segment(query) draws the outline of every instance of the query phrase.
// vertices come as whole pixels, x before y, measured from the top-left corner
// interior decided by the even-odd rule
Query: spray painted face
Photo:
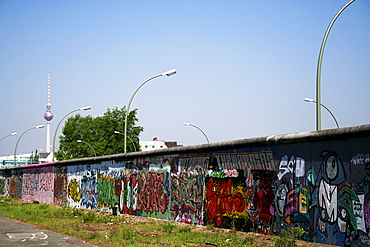
[[[284,210],[286,202],[287,191],[288,191],[287,187],[283,184],[279,186],[276,192],[276,209],[279,215],[282,216],[284,215]]]
[[[350,217],[348,212],[344,207],[340,207],[339,209],[338,226],[339,230],[341,233],[345,233],[346,231],[347,226],[347,222],[348,222]]]
[[[323,151],[319,156],[324,157],[320,169],[317,179],[317,183],[322,179],[331,185],[337,185],[341,183],[346,179],[346,175],[344,167],[342,162],[336,153],[332,151]]]
[[[326,162],[326,173],[327,177],[331,180],[335,180],[337,178],[339,171],[338,161],[336,157],[334,156],[329,156]]]

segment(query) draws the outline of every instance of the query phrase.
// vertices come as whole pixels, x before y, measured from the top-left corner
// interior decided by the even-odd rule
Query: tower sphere
[[[51,121],[53,118],[53,113],[51,111],[47,111],[44,115],[44,119],[47,121]]]

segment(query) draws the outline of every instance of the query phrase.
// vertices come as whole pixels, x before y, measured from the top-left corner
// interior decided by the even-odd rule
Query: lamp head
[[[86,107],[81,107],[80,110],[90,110],[91,108],[91,106],[84,106]]]
[[[191,123],[184,122],[183,125],[185,125],[189,126],[190,124]]]
[[[44,125],[37,125],[39,126],[35,126],[35,128],[44,128]]]
[[[114,131],[115,134],[122,134],[118,131]]]
[[[309,98],[305,98],[304,101],[309,102],[315,102],[313,99]]]
[[[12,137],[14,135],[17,135],[17,132],[15,132],[11,133]]]
[[[77,142],[81,143],[83,141],[81,140],[77,140]]]
[[[163,73],[162,72],[162,76],[166,75],[169,76],[176,74],[177,70],[176,72],[176,69],[172,69],[172,70],[167,71]]]

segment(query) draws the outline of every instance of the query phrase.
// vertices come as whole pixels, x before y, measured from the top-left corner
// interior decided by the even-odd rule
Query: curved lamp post
[[[56,128],[53,139],[53,161],[55,160],[54,156],[55,150],[55,142],[57,134],[58,129],[61,123],[66,117],[74,112],[82,110],[90,110],[91,108],[91,106],[84,106],[86,107],[82,107],[74,110],[66,114],[59,122]]]
[[[81,140],[77,140],[78,143],[84,143],[88,145],[93,151],[94,152],[94,156],[96,157],[96,153],[94,149],[90,144],[86,142]]]
[[[344,10],[346,8],[352,3],[356,0],[351,0],[339,10],[330,23],[327,29],[322,42],[319,55],[317,67],[316,84],[316,102],[317,100],[316,109],[316,128],[317,130],[321,130],[321,101],[321,73],[322,61],[325,45],[330,31],[334,23],[338,17]]]
[[[135,152],[137,152],[136,146],[132,139],[133,138],[128,137],[132,144],[133,144]],[[118,131],[114,131],[114,134],[119,134],[124,136],[124,134]]]
[[[341,128],[340,127],[337,120],[334,115],[330,110],[330,109],[323,104],[321,102],[321,106],[323,107],[330,113],[334,120],[337,126],[337,128]],[[304,101],[308,102],[312,102],[318,104],[316,101],[310,98],[305,98]]]
[[[15,132],[12,133],[7,135],[1,138],[0,141],[6,138],[7,137],[12,136],[18,134]]]
[[[45,126],[43,125],[39,125],[28,129],[21,134],[16,143],[15,149],[14,152],[14,165],[16,165],[16,153],[18,144],[22,136],[27,132],[33,129],[43,128]]]
[[[197,128],[198,130],[202,132],[202,133],[205,137],[208,143],[210,143],[208,138],[204,131],[202,129],[195,125],[188,123],[183,123],[183,125],[190,126]]]
[[[139,89],[145,84],[149,81],[153,79],[162,76],[166,76],[164,75],[170,76],[176,74],[176,69],[173,69],[151,77],[142,83],[135,91],[131,97],[131,98],[127,106],[125,118],[124,133],[124,153],[127,153],[127,124],[128,116],[131,104],[134,97]]]

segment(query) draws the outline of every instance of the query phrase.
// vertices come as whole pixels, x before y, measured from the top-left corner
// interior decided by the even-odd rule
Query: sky
[[[225,141],[316,130],[316,105],[304,101],[305,97],[316,98],[316,73],[322,40],[330,22],[348,0],[155,0],[151,1],[137,0],[67,0],[63,1],[43,0],[0,0],[0,90],[1,94],[0,115],[0,138],[14,132],[19,134],[5,138],[0,143],[0,156],[13,154],[18,140],[17,153],[30,153],[36,150],[46,150],[46,128],[30,130],[19,139],[22,133],[32,127],[47,123],[43,116],[46,110],[47,98],[47,74],[51,75],[51,107],[54,117],[51,121],[51,144],[59,121],[58,137],[66,119],[78,113],[82,116],[101,116],[109,109],[126,106],[138,86],[149,78],[171,69],[177,69],[177,75],[157,77],[141,87],[132,101],[131,109],[137,109],[138,125],[145,128],[139,140],[151,140],[156,136],[158,140],[173,141],[185,146],[206,143],[206,137],[196,128],[182,124],[188,122],[202,129],[212,143]],[[370,124],[370,0],[356,0],[343,11],[334,24],[327,39],[322,62],[321,83],[321,102],[331,110],[342,127]],[[326,110],[322,108],[322,129],[336,128],[334,120]],[[64,116],[71,111],[90,104],[92,110],[73,113],[61,122]]]

